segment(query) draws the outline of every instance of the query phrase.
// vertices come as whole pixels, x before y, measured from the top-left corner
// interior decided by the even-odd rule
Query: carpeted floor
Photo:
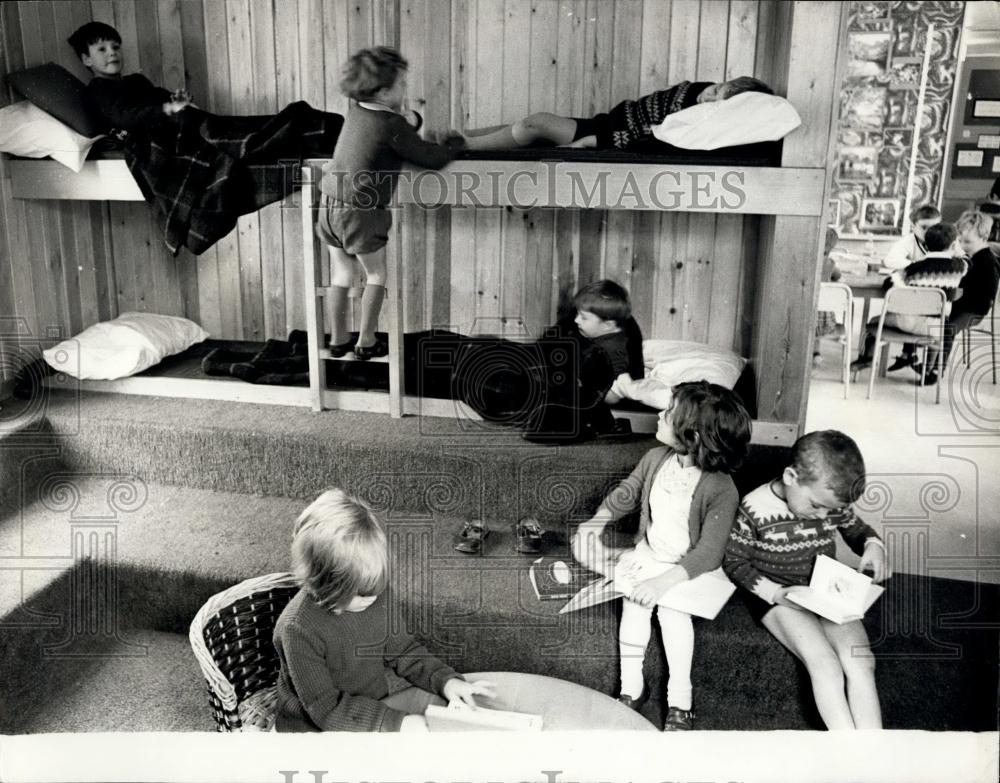
[[[511,526],[520,516],[535,515],[551,530],[549,554],[565,554],[565,535],[652,444],[651,439],[556,448],[527,446],[512,433],[487,425],[468,431],[460,421],[410,418],[391,422],[383,416],[166,399],[52,394],[41,411],[25,417],[19,439],[2,444],[3,474],[21,484],[0,509],[0,552],[8,557],[54,558],[47,582],[41,570],[0,586],[19,590],[26,601],[5,611],[0,646],[4,687],[0,731],[201,727],[209,714],[200,703],[201,680],[184,638],[192,616],[209,596],[242,578],[287,568],[288,533],[297,510],[328,485],[347,486],[368,499],[389,521],[395,593],[408,626],[457,667],[466,670],[519,670],[563,677],[611,694],[617,682],[617,604],[559,617],[559,602],[537,602],[526,576],[530,558],[514,554]],[[865,620],[878,658],[878,679],[887,728],[995,730],[997,725],[997,587],[899,574]],[[806,680],[793,659],[732,600],[714,622],[696,622],[695,699],[701,729],[782,729],[819,727]],[[69,540],[88,542],[88,528],[112,537],[113,567],[101,572],[115,597],[112,623],[105,604],[88,607],[78,601],[87,563]],[[453,534],[471,517],[493,528],[483,557],[461,556],[451,548]],[[652,696],[642,712],[655,723],[662,721],[663,653],[654,640],[645,666]],[[744,491],[777,472],[786,452],[760,449],[737,479]],[[138,645],[147,651],[142,657],[128,654]],[[83,652],[68,659],[55,652]]]

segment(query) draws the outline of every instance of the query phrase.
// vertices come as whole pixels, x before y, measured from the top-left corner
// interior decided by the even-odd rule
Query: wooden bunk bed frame
[[[821,240],[826,225],[835,101],[842,68],[841,45],[845,16],[837,4],[816,3],[808,18],[790,14],[788,50],[777,54],[771,83],[798,108],[804,125],[784,141],[780,166],[714,166],[638,163],[460,160],[435,173],[406,172],[400,183],[397,202],[432,207],[529,207],[635,209],[637,205],[616,197],[630,181],[644,192],[655,192],[666,177],[686,184],[681,202],[645,205],[649,209],[761,215],[752,358],[757,376],[758,417],[754,424],[754,443],[789,445],[804,428],[812,336],[807,313],[814,313],[818,291]],[[309,406],[318,411],[331,408],[386,412],[395,418],[407,414],[479,417],[461,402],[415,398],[404,395],[401,271],[398,259],[389,264],[385,312],[389,334],[389,393],[326,390],[322,320],[325,279],[322,248],[314,233],[318,172],[323,161],[307,161],[302,170],[301,208],[307,330],[309,336],[310,388],[259,387],[227,379],[199,381],[140,377],[111,382],[81,382],[83,389]],[[143,200],[124,160],[89,160],[76,175],[55,161],[9,160],[12,196],[26,199]],[[624,415],[648,429],[649,419],[633,413]],[[393,238],[400,250],[400,231]]]

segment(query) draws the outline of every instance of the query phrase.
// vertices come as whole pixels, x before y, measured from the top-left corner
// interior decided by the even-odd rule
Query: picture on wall
[[[862,200],[859,226],[860,230],[873,232],[882,231],[891,232],[897,230],[900,224],[900,204],[898,199],[892,198],[867,198]]]
[[[856,31],[848,34],[848,48],[850,55],[848,61],[847,78],[865,78],[882,76],[887,70],[891,35],[891,31]]]
[[[888,71],[889,87],[893,90],[918,90],[920,85],[922,64],[921,60],[911,59],[904,60],[894,59]]]
[[[837,173],[840,181],[869,181],[875,178],[878,159],[878,150],[873,147],[858,147],[842,147],[839,151]]]
[[[887,124],[892,125],[898,125],[903,123],[886,121],[886,97],[888,92],[887,88],[876,84],[861,84],[845,89],[841,112],[841,121],[843,125],[860,129],[880,129]],[[900,95],[910,94],[901,91]]]

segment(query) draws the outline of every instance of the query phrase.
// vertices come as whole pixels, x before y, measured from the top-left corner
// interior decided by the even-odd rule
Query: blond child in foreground
[[[371,731],[428,730],[424,715],[402,713],[381,701],[390,694],[389,681],[402,679],[427,692],[427,704],[435,693],[449,701],[475,706],[475,694],[493,695],[493,685],[485,681],[467,682],[408,633],[391,631],[389,619],[387,542],[384,525],[365,504],[338,489],[326,491],[306,509],[295,523],[291,553],[294,571],[302,586],[279,617],[273,636],[280,664],[277,692],[276,731]],[[397,677],[386,677],[390,669]]]

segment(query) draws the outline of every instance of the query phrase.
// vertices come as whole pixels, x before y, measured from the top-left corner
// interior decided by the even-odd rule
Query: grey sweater
[[[447,680],[460,675],[433,655],[410,634],[391,631],[388,601],[384,593],[365,611],[335,614],[315,602],[305,590],[300,590],[283,611],[276,624],[273,639],[280,663],[277,691],[277,730],[290,732],[315,731],[398,731],[404,714],[385,705],[379,700],[388,695],[387,666],[414,685],[439,694]]]

